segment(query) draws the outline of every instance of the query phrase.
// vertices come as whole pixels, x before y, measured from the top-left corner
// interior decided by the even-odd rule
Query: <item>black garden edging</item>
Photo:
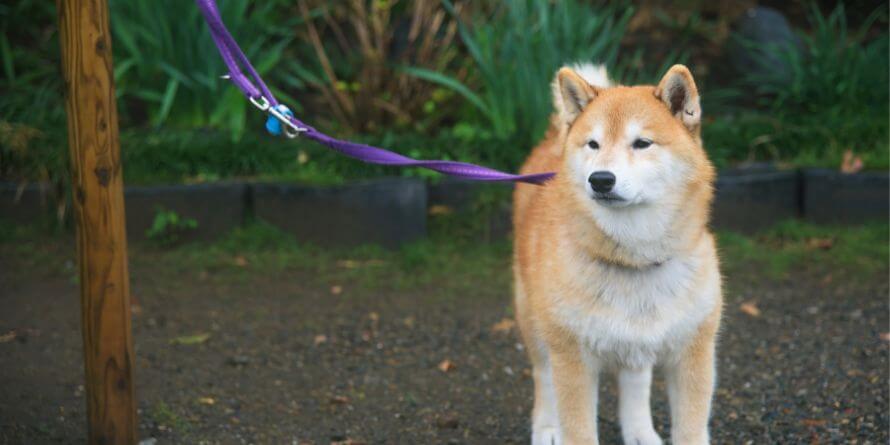
[[[809,169],[802,172],[802,207],[806,220],[817,223],[830,224],[853,224],[876,220],[887,220],[890,215],[890,175],[886,172],[866,172],[854,174],[844,174],[831,170]]]
[[[52,218],[54,204],[50,196],[49,186],[45,184],[28,184],[23,186],[11,183],[0,183],[0,217],[15,224],[31,224],[48,220]]]
[[[446,179],[429,185],[416,178],[385,178],[339,186],[314,186],[276,183],[268,184],[225,183],[159,186],[130,186],[126,188],[127,231],[131,240],[142,240],[160,208],[174,211],[182,217],[196,219],[199,228],[183,238],[207,240],[218,238],[254,216],[294,235],[298,240],[325,246],[353,246],[361,244],[376,244],[393,247],[426,237],[427,213],[453,212],[480,217],[474,206],[485,188],[502,188],[511,186]],[[852,224],[888,219],[890,176],[887,172],[871,172],[848,175],[828,170],[778,170],[769,166],[721,171],[717,181],[713,218],[714,228],[752,233],[786,219],[798,217],[811,222]],[[53,217],[54,209],[46,190],[37,185],[24,186],[18,201],[19,185],[0,183],[0,218],[18,224],[30,224]],[[505,202],[490,209],[482,222],[487,229],[485,238],[494,239],[510,233],[509,204]]]
[[[714,203],[712,207],[712,228],[752,233],[769,227],[781,221],[801,216],[799,174],[798,170],[777,170],[769,166],[760,166],[752,168],[721,170],[716,181]]]
[[[299,240],[325,246],[353,246],[363,244],[376,244],[392,247],[424,238],[426,233],[427,192],[425,183],[421,179],[407,178],[388,178],[340,186],[324,187],[284,184],[257,184],[252,186],[253,204],[255,216],[293,235]]]
[[[197,222],[197,229],[184,232],[180,235],[183,241],[216,239],[243,224],[247,216],[246,205],[248,198],[248,186],[242,182],[154,186],[127,186],[125,190],[125,208],[128,240],[142,240],[146,238],[146,232],[152,225],[159,208],[175,212],[181,217],[193,219]]]

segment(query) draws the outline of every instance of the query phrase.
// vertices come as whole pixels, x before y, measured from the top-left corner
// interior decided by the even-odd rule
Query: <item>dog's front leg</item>
[[[618,374],[619,390],[619,415],[622,433],[625,445],[663,445],[653,426],[650,405],[650,392],[652,380],[652,366],[648,365],[637,369],[626,368],[620,370]]]
[[[693,445],[704,445],[709,443],[708,423],[715,378],[715,339],[719,319],[713,318],[705,322],[701,327],[691,343],[685,348],[676,361],[666,367],[672,426],[672,444]]]
[[[597,414],[599,367],[595,359],[590,358],[589,354],[574,343],[570,345],[564,345],[551,351],[551,359],[553,378],[557,401],[558,416],[564,445],[598,445],[596,418]]]

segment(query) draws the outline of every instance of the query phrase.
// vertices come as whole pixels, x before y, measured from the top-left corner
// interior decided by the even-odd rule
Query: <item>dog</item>
[[[557,171],[555,178],[541,187],[519,184],[514,193],[514,273],[516,318],[533,367],[534,403],[532,415],[532,445],[597,445],[597,412],[598,384],[601,372],[616,372],[619,390],[619,419],[625,445],[659,445],[663,443],[653,426],[649,402],[653,368],[664,370],[670,404],[672,444],[683,445],[709,444],[708,420],[715,383],[715,345],[722,312],[721,278],[714,238],[708,227],[715,171],[702,146],[700,97],[690,70],[681,64],[671,67],[657,85],[624,86],[612,84],[603,66],[586,65],[560,68],[552,85],[555,110],[545,139],[531,152],[521,172]]]

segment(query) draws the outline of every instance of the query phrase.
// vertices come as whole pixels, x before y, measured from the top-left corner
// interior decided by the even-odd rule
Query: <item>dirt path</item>
[[[479,444],[528,443],[532,387],[529,366],[515,333],[503,319],[511,317],[506,261],[491,271],[492,279],[476,284],[474,295],[454,295],[433,284],[411,289],[372,288],[349,282],[336,283],[343,290],[331,289],[332,281],[297,268],[274,273],[232,275],[228,270],[196,269],[165,264],[169,257],[155,253],[132,263],[133,291],[140,305],[133,324],[136,347],[136,374],[141,438],[156,438],[158,443],[300,443],[325,444],[352,439],[359,443],[457,443]],[[719,355],[719,385],[712,424],[714,443],[888,443],[888,343],[879,336],[888,330],[886,275],[840,284],[814,272],[799,272],[784,280],[753,282],[756,273],[729,276],[728,302]],[[85,433],[77,290],[71,261],[59,260],[46,269],[21,260],[7,250],[0,250],[0,334],[14,333],[0,344],[0,444],[82,443]],[[609,381],[602,401],[600,423],[602,443],[620,443],[613,384]],[[653,399],[656,425],[664,437],[668,427],[665,396],[660,382]],[[757,317],[738,309],[742,301],[756,301]],[[46,254],[51,258],[67,251],[64,245]]]

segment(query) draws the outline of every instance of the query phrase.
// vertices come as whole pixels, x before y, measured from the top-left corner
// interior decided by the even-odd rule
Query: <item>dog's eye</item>
[[[644,138],[640,138],[635,140],[631,146],[635,149],[645,149],[649,147],[653,144],[653,141]]]
[[[599,144],[596,141],[592,140],[587,143],[588,147],[595,150],[600,148]]]

